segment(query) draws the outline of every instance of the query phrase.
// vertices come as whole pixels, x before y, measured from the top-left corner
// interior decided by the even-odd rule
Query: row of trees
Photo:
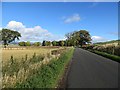
[[[42,43],[42,46],[65,46],[65,41],[61,40],[62,41],[51,41],[53,42],[49,41],[45,41],[45,39]]]
[[[91,37],[88,31],[84,30],[79,30],[81,31],[76,31],[69,33],[68,33],[65,35],[67,39],[66,40],[54,41],[50,42],[52,41],[45,41],[45,39],[42,43],[42,44],[40,42],[36,42],[32,44],[28,41],[29,42],[19,42],[18,44],[21,46],[32,46],[30,45],[38,46],[43,45],[41,46],[82,46],[86,44],[90,43],[91,39]],[[13,40],[14,42],[16,38],[18,41],[21,36],[21,34],[19,32],[7,29],[2,29],[0,32],[0,33],[2,36],[2,40],[5,47],[7,47],[5,46],[9,44],[8,43],[12,42]]]
[[[22,41],[24,42],[19,42],[18,45],[23,46],[40,46],[42,44],[39,42],[32,43],[28,41],[26,42]]]
[[[91,40],[91,36],[88,31],[84,30],[79,30],[81,31],[76,31],[69,33],[68,33],[65,35],[67,39],[63,41],[64,40],[58,41],[51,41],[53,42],[47,41],[43,41],[42,46],[52,46],[50,45],[55,46],[82,46],[86,44],[90,44],[92,39]]]
[[[66,46],[65,43],[65,41],[51,41],[53,42],[49,41],[45,41],[45,39],[42,43],[40,42],[36,42],[32,43],[29,41],[25,42],[23,41],[18,43],[18,45],[23,46]]]

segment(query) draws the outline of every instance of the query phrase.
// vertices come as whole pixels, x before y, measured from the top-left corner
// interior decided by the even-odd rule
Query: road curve
[[[118,64],[120,64],[116,62],[103,57],[90,52],[79,48],[76,48],[72,59],[72,62],[69,73],[68,72],[67,83],[67,88],[118,88]]]

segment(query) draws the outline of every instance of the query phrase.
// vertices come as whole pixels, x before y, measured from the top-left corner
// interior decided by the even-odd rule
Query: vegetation
[[[55,57],[49,53],[47,55],[41,54],[42,55],[38,54],[38,55],[35,53],[28,58],[29,55],[27,54],[20,60],[19,60],[12,55],[11,56],[10,60],[3,64],[3,88],[11,88],[15,87],[17,88],[22,87],[20,88],[30,87],[34,88],[41,87],[45,88],[46,87],[55,87],[63,72],[65,66],[72,56],[73,50],[73,48],[68,50],[69,49],[64,48],[60,48],[62,49],[57,50],[62,52],[59,52],[60,56],[57,55],[59,54],[55,54],[54,53]]]
[[[120,40],[111,40],[113,41],[101,42],[95,43],[93,44],[101,45],[105,44],[118,43],[119,45],[120,41]]]
[[[113,45],[108,45],[110,46],[97,46],[93,48],[95,50],[108,53],[109,54],[120,56],[120,52],[119,54],[120,50],[120,46],[118,44],[117,46]]]
[[[20,36],[21,38],[21,34],[19,32],[7,29],[2,29],[0,32],[2,36],[2,39],[5,49],[7,44],[8,46],[8,43],[12,42],[13,40],[14,42],[16,38],[18,41]]]
[[[79,30],[81,31],[75,31],[71,33],[66,34],[67,40],[67,45],[70,46],[68,45],[73,46],[80,46],[78,45],[82,46],[88,43],[90,43],[91,39],[91,37],[88,31],[84,30]]]
[[[120,56],[112,55],[107,53],[94,50],[95,51],[91,50],[91,52],[93,52],[97,54],[105,57],[111,59],[120,63]]]
[[[27,48],[25,47],[20,48],[22,47],[16,47],[18,48],[10,49],[11,48],[7,49],[7,48],[4,50],[2,50],[2,56],[3,64],[8,62],[11,56],[12,56],[18,60],[19,60],[19,61],[23,59],[21,58],[25,58],[24,57],[27,53],[27,58],[30,59],[35,52],[36,54],[36,56],[41,55],[43,56],[44,54],[45,56],[53,50],[56,50],[60,48],[58,47],[52,47],[54,48],[50,47],[39,47],[41,48],[35,47],[28,47]]]
[[[33,46],[40,46],[42,44],[40,42],[37,42],[33,43]]]
[[[23,46],[27,45],[24,43],[26,42],[19,42],[18,45]]]
[[[69,33],[68,33],[65,35],[67,39],[66,40],[54,41],[50,42],[52,41],[48,41],[44,40],[42,43],[42,46],[80,46],[78,45],[82,46],[88,43],[90,43],[91,39],[91,37],[88,31],[84,30],[79,30],[81,31],[76,31]]]
[[[41,63],[39,62],[42,62],[44,58],[44,56],[38,55],[40,56],[36,56],[35,52],[34,55],[29,59],[28,60],[28,55],[26,54],[24,58],[21,59],[23,60],[19,60],[15,59],[12,55],[9,61],[7,63],[3,64],[2,72],[3,78],[2,82],[3,86],[3,88],[14,88],[16,84],[17,83],[21,83],[29,78],[29,75],[33,74],[35,70],[41,66]]]
[[[108,58],[120,62],[120,57],[119,56],[120,56],[120,53],[119,52],[120,52],[119,40],[113,40],[113,41],[105,42],[105,43],[97,43],[97,44],[93,44],[93,45],[86,45],[83,48],[89,50],[90,51]],[[113,43],[113,42],[115,42]],[[115,43],[115,44],[114,44]]]
[[[58,60],[55,59],[50,61],[50,63],[46,65],[42,65],[42,66],[41,68],[37,68],[39,69],[35,72],[34,72],[35,74],[28,78],[27,81],[26,81],[22,83],[18,83],[16,84],[17,86],[15,87],[20,88],[35,88],[33,87],[38,88],[53,88],[57,87],[58,82],[61,76],[63,75],[65,67],[68,63],[71,58],[73,53],[73,49],[72,49],[68,50],[69,51],[63,53]]]

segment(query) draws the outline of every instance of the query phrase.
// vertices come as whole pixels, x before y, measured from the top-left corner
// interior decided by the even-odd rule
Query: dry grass
[[[50,53],[50,51],[55,49],[57,48],[51,48],[53,49],[49,48],[29,48],[25,49],[22,49],[24,50],[18,49],[19,50],[13,49],[7,50],[9,49],[5,50],[2,50],[2,57],[3,63],[7,61],[9,61],[10,57],[12,56],[17,59],[21,59],[20,60],[24,57],[25,57],[26,53],[28,55],[28,59],[32,57],[31,56],[35,53],[37,54],[35,55],[48,55],[46,54]]]
[[[37,71],[38,68],[41,67],[42,64],[48,64],[51,59],[53,58],[50,53],[53,50],[60,49],[64,49],[62,48],[52,48],[54,47],[50,48],[51,47],[44,48],[40,48],[40,47],[38,48],[27,48],[23,50],[17,50],[13,49],[9,50],[5,49],[7,50],[2,50],[2,55],[3,65],[2,63],[3,69],[3,78],[2,82],[3,84],[3,88],[8,88],[12,87],[10,88],[16,87],[14,86],[18,83],[21,83],[27,80],[28,77],[33,75],[35,71]],[[13,60],[9,59],[12,57],[10,56],[13,56]],[[33,59],[34,53],[36,53],[34,58]],[[44,56],[42,60],[41,57],[41,56]],[[27,55],[27,60],[26,57],[26,53]],[[39,59],[36,59],[37,58]]]
[[[116,43],[110,43],[101,45],[101,46],[105,46],[105,47],[113,45],[116,46],[118,46],[118,42],[114,42]]]

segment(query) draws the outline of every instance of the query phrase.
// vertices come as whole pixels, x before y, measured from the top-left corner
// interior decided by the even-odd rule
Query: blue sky
[[[11,2],[3,2],[2,5],[2,26],[5,28],[7,28],[19,31],[22,35],[21,41],[33,41],[52,40],[60,40],[65,39],[64,35],[69,32],[71,32],[77,30],[87,30],[90,32],[92,39],[93,37],[93,42],[105,41],[110,40],[118,39],[118,34],[117,36],[118,30],[118,6],[117,2],[112,3],[108,2],[99,3],[97,2],[84,2],[86,3],[80,2],[73,2],[57,2],[59,3],[51,2],[44,2],[46,3],[40,2],[35,2],[37,3],[29,2],[15,2],[17,3]]]

